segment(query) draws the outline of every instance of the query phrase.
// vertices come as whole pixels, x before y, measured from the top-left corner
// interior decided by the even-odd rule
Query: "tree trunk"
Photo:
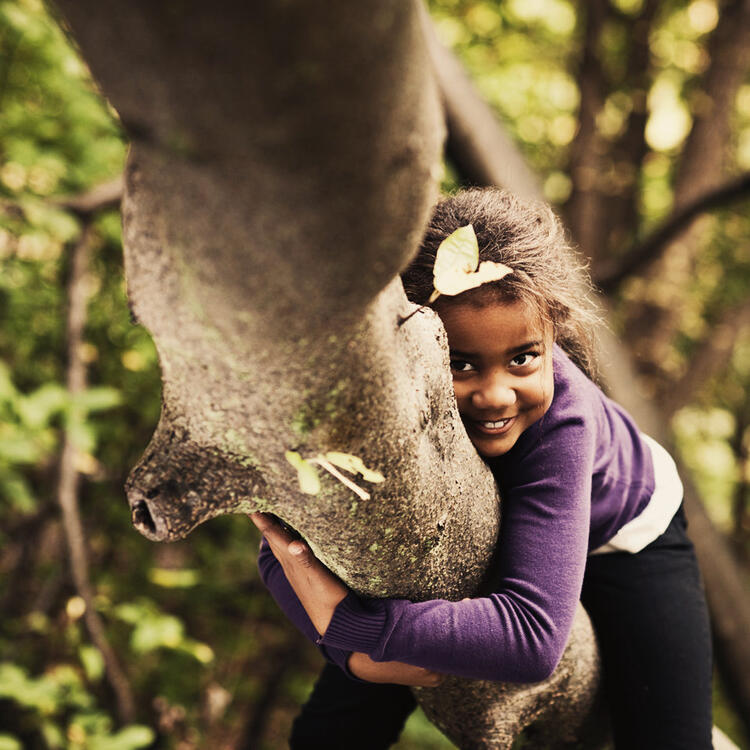
[[[272,511],[300,531],[328,567],[360,594],[415,598],[460,598],[476,591],[495,545],[499,519],[495,483],[460,426],[450,381],[444,332],[435,315],[425,311],[398,325],[409,308],[397,275],[414,252],[436,192],[443,125],[415,5],[395,1],[304,3],[164,3],[62,0],[61,5],[86,58],[133,140],[126,173],[124,236],[129,293],[135,313],[150,330],[158,348],[164,383],[162,417],[151,444],[127,483],[135,526],[153,540],[175,540],[209,518],[227,512]],[[588,619],[579,617],[561,666],[548,681],[530,687],[452,679],[439,689],[417,691],[428,715],[461,747],[508,747],[524,725],[543,720],[539,744],[554,747],[580,739],[594,700],[597,666]],[[364,501],[331,476],[323,475],[316,495],[302,493],[288,451],[308,459],[334,449],[355,455],[387,477]]]
[[[602,207],[605,198],[603,186],[605,144],[596,124],[597,117],[603,107],[607,92],[603,66],[600,57],[602,31],[607,20],[609,4],[606,0],[592,0],[582,9],[583,25],[583,45],[577,78],[579,83],[581,97],[578,118],[578,129],[570,148],[570,172],[572,180],[572,190],[567,206],[567,222],[575,234],[583,252],[596,260],[605,246],[607,228]]]

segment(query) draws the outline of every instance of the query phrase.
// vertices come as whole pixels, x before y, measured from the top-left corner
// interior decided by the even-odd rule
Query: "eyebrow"
[[[544,344],[543,340],[533,340],[507,350],[503,353],[507,356],[513,355],[535,348],[543,348]],[[474,352],[467,352],[452,348],[449,350],[451,356],[472,358],[476,358],[478,354]]]

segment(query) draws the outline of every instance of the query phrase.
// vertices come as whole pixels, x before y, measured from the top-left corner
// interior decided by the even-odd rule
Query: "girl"
[[[711,749],[711,660],[708,618],[693,549],[685,533],[681,484],[673,462],[664,449],[637,429],[630,417],[592,382],[592,308],[586,301],[582,270],[565,241],[560,224],[546,206],[521,201],[500,190],[470,190],[441,201],[435,211],[416,259],[402,277],[410,300],[424,305],[433,290],[433,267],[439,243],[458,228],[472,223],[478,239],[480,259],[503,263],[513,271],[505,277],[452,297],[440,296],[434,304],[447,333],[455,394],[466,432],[494,473],[503,502],[495,594],[464,601],[359,600],[268,515],[252,516],[264,535],[259,562],[263,578],[284,610],[336,666],[328,664],[294,727],[291,748],[338,747],[389,747],[415,703],[404,685],[436,685],[441,673],[512,682],[537,682],[552,673],[567,642],[577,601],[581,599],[597,631],[616,749]]]

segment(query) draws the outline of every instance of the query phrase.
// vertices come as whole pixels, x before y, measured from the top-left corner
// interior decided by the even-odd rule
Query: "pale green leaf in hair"
[[[469,224],[456,230],[441,243],[437,251],[433,271],[435,289],[427,304],[434,302],[440,294],[454,296],[488,282],[500,280],[513,271],[506,265],[486,260],[479,265],[479,252],[477,239],[473,226]]]
[[[296,452],[292,451],[285,452],[286,459],[297,472],[300,489],[303,493],[314,495],[318,494],[320,490],[320,482],[317,469]]]

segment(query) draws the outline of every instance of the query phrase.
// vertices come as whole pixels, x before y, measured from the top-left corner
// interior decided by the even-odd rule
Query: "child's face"
[[[486,457],[500,456],[509,451],[524,431],[541,418],[551,404],[553,393],[552,336],[526,302],[493,303],[480,307],[458,302],[446,301],[436,307],[447,333],[450,350],[450,362],[458,408],[468,434],[479,453]]]

